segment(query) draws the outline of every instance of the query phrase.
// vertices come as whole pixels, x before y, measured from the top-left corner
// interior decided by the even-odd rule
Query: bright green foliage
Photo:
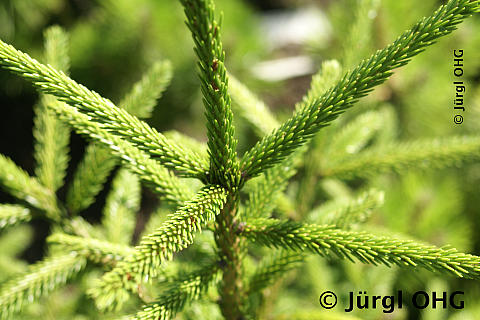
[[[166,61],[162,62],[158,62],[152,65],[151,68],[143,77],[139,82],[135,84],[130,93],[125,96],[119,104],[124,109],[128,112],[135,115],[140,118],[147,118],[151,116],[151,113],[157,101],[161,96],[162,93],[170,82],[172,74],[172,68],[170,62]]]
[[[107,199],[102,222],[106,231],[106,238],[114,243],[129,244],[135,227],[135,213],[139,210],[140,204],[140,185],[137,176],[122,168],[118,173],[113,183],[113,189]]]
[[[200,176],[205,167],[205,161],[193,153],[187,152],[179,146],[172,143],[150,126],[136,117],[117,107],[109,100],[77,83],[61,72],[48,65],[44,65],[7,44],[0,42],[0,57],[2,64],[32,82],[41,92],[54,95],[60,101],[67,103],[88,115],[90,120],[98,124],[105,130],[117,136],[122,137],[133,144],[157,157],[160,162],[169,168],[178,170],[186,175]]]
[[[13,277],[26,271],[28,266],[26,262],[17,257],[25,250],[27,245],[32,240],[32,229],[26,225],[19,225],[10,228],[2,232],[2,235],[0,239],[0,268],[2,271],[0,275],[0,283],[3,283]]]
[[[452,0],[402,34],[394,42],[351,68],[374,45],[372,16],[382,4],[378,0],[355,1],[355,17],[340,60],[325,60],[311,81],[309,90],[295,106],[295,114],[282,123],[264,102],[238,80],[228,75],[221,36],[221,19],[216,20],[213,0],[180,0],[198,60],[201,93],[205,110],[207,144],[174,130],[161,133],[141,118],[148,118],[172,79],[172,63],[155,59],[117,106],[69,77],[68,35],[57,26],[45,31],[45,65],[0,40],[0,65],[32,83],[41,95],[35,110],[35,178],[28,174],[7,157],[0,154],[0,186],[21,204],[0,204],[0,319],[35,316],[28,304],[39,301],[38,310],[49,311],[40,298],[76,279],[69,294],[73,305],[68,315],[50,314],[54,318],[196,319],[195,312],[203,309],[205,320],[222,316],[227,319],[357,319],[340,313],[327,313],[303,307],[311,291],[351,287],[380,289],[366,280],[383,279],[385,290],[393,288],[397,276],[405,278],[408,289],[415,287],[405,270],[427,269],[438,274],[480,280],[480,258],[443,245],[442,233],[466,251],[474,248],[468,237],[476,225],[456,216],[462,209],[458,183],[439,184],[429,177],[382,175],[391,172],[413,172],[412,168],[439,169],[479,162],[480,137],[468,131],[440,139],[397,140],[397,122],[403,119],[384,97],[398,95],[396,82],[380,93],[371,94],[381,102],[358,101],[434,42],[453,31],[458,24],[480,9],[479,1]],[[100,11],[125,37],[106,39],[106,46],[127,46],[141,28],[135,5],[126,0],[102,2]],[[19,224],[46,217],[53,233],[47,239],[48,252],[43,260],[30,266],[16,257],[24,251],[32,230]],[[70,128],[90,141],[68,187],[63,190],[68,165]],[[239,159],[232,107],[238,115],[237,123],[250,125],[260,140]],[[90,223],[83,210],[95,210],[105,183],[112,180],[103,209],[96,213],[100,223]],[[371,218],[411,234],[394,237],[393,227],[382,236],[361,230],[383,230],[364,224]],[[465,236],[454,237],[431,226],[434,221],[443,221],[442,229],[465,230]],[[144,206],[141,183],[151,189],[156,200]],[[429,192],[414,194],[426,180],[434,185]],[[449,214],[435,207],[434,200],[455,212]],[[389,272],[368,265],[400,266]],[[357,102],[362,106],[333,122]],[[471,165],[468,178],[474,180],[479,169]],[[444,282],[429,282],[429,286],[448,289]],[[295,272],[300,273],[295,284],[287,282]],[[437,200],[448,191],[450,199]],[[280,291],[281,279],[288,285]],[[329,257],[328,263],[318,258]],[[342,70],[351,70],[341,77]]]
[[[41,185],[35,178],[31,177],[24,171],[20,168],[16,166],[12,160],[0,154],[0,185],[19,200],[23,201],[36,208],[44,211],[48,217],[57,218],[60,216],[60,209],[58,208],[55,196],[52,191]]]
[[[67,198],[68,209],[73,213],[77,213],[86,208],[94,202],[96,196],[101,189],[107,178],[117,163],[116,159],[110,153],[107,148],[103,147],[95,143],[91,143],[87,148],[85,155],[77,170],[72,184],[68,191]],[[120,104],[124,109],[141,118],[150,116],[156,101],[161,95],[171,78],[171,67],[169,62],[155,63],[151,70],[145,74],[143,78],[133,86],[132,90],[124,98]]]
[[[48,95],[44,95],[36,109],[37,115],[35,122],[34,135],[36,139],[37,143],[35,147],[35,157],[38,164],[36,171],[39,181],[50,190],[55,191],[63,184],[63,179],[65,175],[68,162],[68,154],[69,132],[68,128],[56,118],[47,108],[49,104],[57,103],[54,97]],[[51,27],[45,34],[45,61],[57,69],[68,73],[70,62],[68,58],[68,43],[67,36],[60,27]]]
[[[116,156],[120,158],[130,170],[138,174],[141,179],[149,184],[152,188],[166,199],[174,203],[181,203],[186,200],[190,195],[188,188],[183,185],[178,178],[165,168],[151,158],[144,152],[136,148],[126,141],[119,138],[102,129],[98,124],[89,121],[86,115],[72,111],[72,108],[64,104],[58,104],[55,110],[60,116],[64,120],[71,124],[78,133],[87,135],[90,137],[99,141],[110,148]]]
[[[384,193],[376,190],[370,190],[361,194],[355,199],[342,199],[325,204],[311,211],[308,215],[308,220],[314,222],[322,224],[334,224],[340,228],[346,229],[353,224],[365,222],[371,214],[373,210],[382,206],[384,199]]]
[[[382,83],[392,74],[392,70],[408,63],[412,57],[423,51],[438,38],[446,35],[453,31],[458,24],[478,10],[478,2],[465,0],[464,1],[450,1],[447,5],[443,6],[431,16],[420,21],[410,30],[401,35],[394,43],[372,55],[369,59],[364,60],[353,71],[349,72],[332,88],[320,98],[298,112],[273,133],[265,137],[243,156],[241,164],[241,169],[246,177],[256,176],[267,168],[283,160],[286,156],[305,143],[321,128],[327,125],[355,103],[358,99],[364,96],[376,86]]]
[[[356,66],[368,53],[369,46],[371,41],[371,32],[373,20],[371,16],[376,13],[380,2],[379,0],[361,0],[359,1],[354,1],[356,8],[355,17],[354,21],[344,45],[344,54],[342,62],[343,66],[347,69],[350,69]]]
[[[242,233],[253,240],[272,247],[282,247],[298,251],[308,250],[326,256],[333,254],[340,258],[354,261],[354,257],[362,262],[376,264],[380,263],[388,265],[394,264],[415,267],[420,266],[435,271],[452,274],[456,276],[474,279],[480,279],[480,258],[475,256],[461,253],[451,247],[443,249],[409,241],[378,237],[366,233],[346,231],[330,226],[311,225],[272,219],[258,219],[247,222]]]
[[[164,134],[167,138],[171,140],[176,142],[178,144],[183,146],[188,149],[194,150],[194,151],[202,156],[207,157],[208,157],[208,150],[207,152],[208,147],[206,144],[199,141],[193,138],[179,132],[175,130],[170,130],[172,131],[166,131]]]
[[[261,176],[251,181],[251,182],[247,187],[249,198],[246,204],[245,215],[246,217],[251,216],[257,217],[268,216],[275,208],[278,199],[286,187],[290,178],[296,173],[294,162],[294,157],[289,157],[282,164],[269,169]]]
[[[100,282],[90,293],[96,300],[98,306],[103,309],[119,308],[127,297],[126,289],[137,291],[136,283],[146,281],[158,276],[159,268],[164,261],[172,259],[174,253],[184,249],[193,242],[194,233],[201,230],[205,224],[219,214],[226,200],[226,192],[222,187],[210,186],[201,190],[193,200],[188,202],[173,214],[154,232],[143,237],[140,243],[135,249],[135,253],[109,273],[105,274]]]
[[[67,203],[67,207],[71,213],[75,214],[90,206],[94,201],[96,196],[101,189],[111,171],[117,163],[116,159],[112,157],[109,151],[106,147],[100,147],[98,144],[92,143],[87,146],[84,157],[78,166],[72,184],[68,190],[66,202]]]
[[[73,276],[82,270],[86,264],[86,260],[82,257],[75,254],[68,254],[49,258],[32,266],[28,273],[11,280],[2,286],[0,290],[0,307],[2,311],[0,315],[1,319],[6,319],[14,312],[19,310],[26,304],[43,295],[47,294],[56,288],[64,284]]]
[[[302,110],[311,105],[314,104],[316,99],[321,96],[338,81],[339,77],[340,79],[342,69],[338,61],[334,60],[328,60],[323,62],[320,69],[312,78],[309,90],[302,100],[296,104],[295,108],[297,111]]]
[[[381,128],[384,114],[382,112],[374,111],[369,111],[357,117],[339,130],[339,131],[328,145],[325,156],[329,159],[329,163],[343,159],[354,154],[356,154],[364,148],[378,132]]]
[[[214,18],[214,6],[211,0],[192,1],[188,0],[182,0],[187,20],[187,25],[191,31],[195,46],[195,51],[199,59],[200,77],[204,102],[206,109],[208,143],[210,158],[210,183],[222,182],[232,188],[237,186],[239,182],[236,154],[236,147],[235,130],[233,124],[233,114],[231,108],[231,99],[228,93],[228,83],[225,65],[224,66],[225,56],[220,38],[220,24]]]
[[[199,299],[203,293],[207,290],[209,285],[214,281],[218,272],[218,265],[214,264],[204,266],[204,267],[199,270],[191,273],[183,274],[164,283],[159,284],[165,291],[152,303],[146,305],[134,316],[129,319],[144,319],[159,320],[172,319],[176,314],[180,310],[184,307],[187,302]]]
[[[304,255],[293,252],[289,252],[285,250],[278,250],[271,256],[263,259],[253,275],[248,280],[248,287],[247,292],[250,294],[254,293],[270,286],[277,280],[287,272],[299,266],[304,259]]]
[[[28,222],[31,218],[31,213],[29,209],[19,205],[12,205],[4,204],[0,206],[0,229],[7,227],[5,226],[10,226],[20,222]]]
[[[235,105],[239,105],[237,109],[240,116],[246,119],[253,127],[256,131],[257,135],[261,137],[269,133],[279,126],[281,124],[275,118],[263,101],[260,100],[241,83],[231,75],[229,77],[229,90]]]
[[[49,243],[54,244],[60,247],[65,251],[67,251],[83,256],[89,260],[98,263],[115,265],[115,263],[124,259],[133,253],[133,248],[127,246],[99,240],[91,238],[87,239],[81,237],[58,233],[56,234],[52,234],[47,240]]]
[[[339,161],[331,163],[330,167],[324,168],[322,173],[324,176],[345,177],[355,177],[353,176],[368,177],[374,175],[375,173],[393,171],[402,172],[412,167],[427,168],[435,167],[439,168],[447,166],[458,165],[465,161],[471,161],[479,159],[480,155],[480,140],[477,136],[454,137],[443,139],[410,142],[379,148],[373,148],[365,151],[353,157],[346,157]]]

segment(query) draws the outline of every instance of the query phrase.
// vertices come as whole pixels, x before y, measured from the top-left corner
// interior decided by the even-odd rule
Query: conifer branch
[[[165,131],[164,134],[165,136],[179,145],[181,145],[193,151],[203,157],[208,158],[208,148],[207,144],[197,140],[193,138],[175,130]]]
[[[259,137],[263,137],[281,125],[276,119],[272,112],[269,109],[269,107],[244,85],[229,73],[229,93],[230,93],[235,106],[237,106],[236,110],[238,114],[250,123]]]
[[[280,277],[284,276],[287,272],[296,268],[303,262],[305,258],[304,254],[294,252],[290,252],[282,249],[274,252],[273,254],[263,259],[253,275],[248,280],[248,288],[246,291],[248,295],[262,290],[274,284]]]
[[[14,313],[22,309],[23,306],[31,301],[47,294],[63,285],[74,276],[86,267],[86,260],[82,257],[75,254],[68,254],[59,256],[51,257],[32,266],[27,274],[18,277],[9,281],[0,288],[0,319],[8,319]]]
[[[218,254],[223,265],[223,271],[222,280],[219,284],[218,290],[221,297],[219,304],[223,316],[227,319],[238,319],[244,317],[244,302],[245,298],[243,286],[243,257],[246,252],[246,241],[236,233],[236,229],[238,221],[239,196],[238,192],[233,192],[228,195],[226,203],[220,214],[216,220],[214,232],[215,242],[218,249]]]
[[[117,243],[124,244],[129,244],[132,240],[136,219],[136,214],[140,207],[140,185],[137,176],[122,168],[117,174],[113,182],[113,186],[112,190],[108,196],[104,210],[102,223],[106,232],[107,240]]]
[[[28,246],[33,236],[33,231],[28,224],[22,224],[6,230],[2,231],[2,235],[0,238],[0,255],[3,257],[9,256],[12,257],[19,256]]]
[[[91,205],[94,201],[96,196],[100,191],[108,176],[117,163],[116,159],[111,154],[109,150],[96,143],[91,143],[87,148],[84,156],[75,173],[73,182],[67,193],[67,205],[70,211],[75,214]],[[151,68],[123,99],[119,105],[133,115],[140,117],[149,117],[157,99],[159,98],[171,79],[171,64],[167,61],[159,63],[155,63]],[[182,145],[175,141],[178,145]]]
[[[69,159],[68,153],[69,149],[68,146],[70,134],[68,129],[65,125],[55,118],[51,111],[47,109],[47,104],[57,103],[54,97],[47,95],[42,95],[40,104],[35,108],[36,118],[35,116],[34,136],[36,140],[34,156],[37,163],[36,174],[40,182],[50,190],[55,191],[62,185]],[[45,59],[46,63],[62,71],[67,72],[70,64],[68,56],[68,41],[67,36],[60,27],[50,27],[45,33]]]
[[[163,92],[170,83],[172,76],[172,67],[170,61],[163,61],[161,62],[157,62],[152,65],[139,82],[135,83],[131,91],[123,98],[119,104],[120,107],[127,111],[127,112],[140,118],[150,118],[152,111]]]
[[[353,23],[349,31],[343,47],[343,55],[342,64],[347,70],[355,67],[367,53],[367,48],[371,45],[372,33],[372,27],[374,19],[370,15],[376,11],[380,3],[380,1],[373,0],[355,1],[355,14]]]
[[[431,169],[436,168],[442,168],[450,166],[457,166],[462,163],[474,161],[480,159],[480,138],[475,136],[460,136],[441,139],[424,140],[385,145],[380,148],[373,148],[360,153],[352,157],[348,157],[333,163],[323,169],[322,176],[331,177],[341,177],[345,178],[358,177],[370,177],[375,174],[389,171],[402,172],[415,168]]]
[[[22,224],[2,231],[0,239],[0,283],[4,283],[9,280],[14,276],[25,272],[28,266],[26,262],[17,258],[23,253],[30,243],[33,233],[29,225]]]
[[[54,233],[47,238],[47,242],[61,248],[63,252],[70,252],[84,257],[93,262],[105,265],[114,265],[119,261],[126,260],[124,259],[134,253],[134,248],[125,245],[115,244],[107,241],[103,241],[91,238],[87,238],[59,233]]]
[[[88,145],[82,159],[78,165],[74,174],[73,180],[67,192],[66,201],[67,208],[69,209],[70,213],[74,215],[87,208],[95,201],[95,198],[101,190],[109,175],[117,163],[117,159],[111,155],[111,151],[106,147],[94,142]]]
[[[31,217],[31,213],[29,209],[19,205],[4,204],[0,204],[0,230],[6,227],[14,225],[20,222],[26,222],[30,221]]]
[[[368,59],[362,61],[353,71],[349,72],[333,87],[307,107],[299,109],[297,113],[271,134],[265,137],[243,156],[241,163],[242,175],[248,178],[255,176],[282,160],[296,149],[307,142],[318,130],[327,125],[354,104],[357,100],[366,95],[376,86],[382,83],[392,74],[392,70],[408,63],[412,57],[423,51],[427,46],[431,45],[439,38],[448,34],[456,29],[456,25],[479,10],[479,2],[466,0],[450,0],[446,5],[442,6],[431,16],[420,20],[413,28],[402,35],[392,44],[383,49],[378,51]]]
[[[20,76],[32,82],[40,92],[53,95],[60,101],[69,104],[89,116],[89,120],[96,123],[102,128],[117,136],[122,137],[132,144],[154,156],[166,167],[173,169],[186,176],[203,177],[204,173],[208,167],[206,160],[191,152],[185,150],[180,146],[174,144],[146,123],[124,110],[117,107],[109,100],[102,97],[96,93],[77,83],[61,72],[48,65],[43,65],[28,55],[1,41],[0,42],[0,64]]]
[[[166,282],[158,284],[162,287],[166,287],[164,291],[155,301],[142,307],[142,310],[129,319],[144,320],[164,320],[173,319],[177,313],[181,311],[188,302],[198,300],[207,290],[210,284],[216,280],[219,269],[218,264],[214,263],[205,266],[194,272],[184,274],[177,277]]]
[[[377,133],[382,127],[383,118],[385,114],[377,111],[368,111],[358,116],[353,120],[349,122],[344,126],[339,129],[328,144],[327,149],[321,152],[325,162],[331,163],[359,153]]]
[[[107,309],[119,308],[128,297],[128,290],[135,292],[137,288],[137,284],[157,277],[163,262],[172,259],[174,253],[182,250],[193,243],[194,233],[198,231],[209,221],[213,220],[219,213],[226,201],[227,193],[222,187],[210,185],[199,191],[193,200],[188,202],[173,214],[154,232],[142,238],[139,245],[135,249],[135,253],[126,260],[118,264],[116,268],[104,275],[99,283],[89,293],[95,298],[98,308]]]
[[[355,259],[363,263],[393,265],[398,265],[404,267],[421,267],[444,274],[448,274],[462,278],[480,279],[480,257],[459,252],[453,248],[441,248],[412,241],[375,236],[367,233],[347,231],[330,226],[323,226],[298,223],[286,220],[256,219],[246,223],[240,231],[242,235],[252,240],[271,247],[280,247],[297,251],[309,251],[324,256],[334,255],[342,259],[348,259],[355,263]]]
[[[301,149],[294,153],[299,157],[302,152],[305,152],[303,171],[303,179],[301,179],[297,195],[295,212],[299,217],[303,217],[309,207],[310,208],[315,190],[312,186],[316,185],[316,175],[319,164],[319,158],[316,151],[324,149],[321,146],[329,140],[324,138],[325,133],[317,136],[308,146],[308,150],[301,151]],[[323,62],[320,69],[312,78],[309,89],[301,101],[296,104],[295,108],[297,112],[304,109],[315,101],[316,97],[321,96],[338,81],[341,75],[342,69],[337,60],[328,60]]]
[[[57,103],[56,99],[48,95],[42,95],[40,104],[35,107],[35,125],[33,134],[36,140],[34,154],[37,165],[35,173],[42,185],[51,190],[55,191],[62,186],[66,171],[69,159],[68,152],[68,146],[70,134],[67,126],[56,119],[47,106],[54,103]]]
[[[214,5],[212,0],[181,0],[187,18],[186,23],[191,32],[195,45],[195,51],[199,59],[198,65],[200,70],[199,74],[204,103],[206,110],[208,145],[210,157],[210,183],[219,183],[230,188],[238,186],[239,175],[236,154],[237,141],[235,137],[235,129],[233,125],[233,114],[231,108],[231,100],[228,90],[228,80],[225,65],[225,55],[220,38],[220,24],[214,19]]]
[[[56,197],[53,191],[47,189],[40,184],[37,179],[31,177],[24,171],[20,168],[10,159],[0,154],[0,186],[13,196],[23,201],[36,208],[46,212],[46,215],[57,222],[61,216],[61,211],[58,206]]]
[[[300,101],[295,105],[295,109],[297,112],[306,108],[314,104],[317,99],[325,94],[327,91],[329,89],[338,82],[341,76],[342,67],[338,61],[333,59],[334,60],[327,60],[322,63],[321,67],[315,75],[313,75],[310,85],[310,88]]]
[[[339,228],[343,229],[347,229],[353,224],[365,222],[371,214],[373,210],[383,205],[384,199],[384,193],[374,189],[361,193],[356,199],[343,199],[325,204],[311,211],[308,215],[308,220],[312,222],[329,225],[334,225]]]
[[[282,170],[285,172],[289,172],[289,176],[284,176],[287,179],[296,174],[298,165],[303,159],[304,164],[303,173],[304,177],[300,182],[299,190],[297,193],[297,202],[295,210],[297,216],[302,217],[305,212],[305,208],[309,206],[314,189],[312,185],[316,184],[314,172],[317,173],[314,169],[318,164],[314,150],[318,149],[318,142],[322,136],[318,136],[309,146],[306,145],[298,149],[290,155],[278,165],[276,165],[272,168],[265,171],[265,176],[271,174],[276,175],[276,171]],[[309,89],[300,102],[295,105],[297,112],[315,101],[316,97],[320,96],[337,81],[340,76],[341,70],[339,63],[335,60],[328,60],[323,62],[320,69],[312,78]],[[286,203],[287,198],[284,197],[278,199]],[[282,182],[286,185],[287,181]],[[291,212],[294,210],[288,210]],[[272,173],[267,172],[272,171]]]
[[[163,167],[156,161],[152,159],[144,152],[136,148],[129,143],[113,135],[101,128],[98,124],[89,121],[87,116],[77,111],[71,107],[65,104],[54,105],[57,114],[65,121],[72,125],[77,133],[87,135],[106,146],[111,150],[114,155],[121,159],[126,166],[142,180],[152,187],[152,189],[165,199],[175,204],[180,204],[191,198],[191,193],[187,186],[183,183],[168,170]]]
[[[70,219],[65,227],[63,231],[64,231],[70,234],[74,234],[81,237],[88,238],[95,238],[99,239],[104,240],[105,238],[104,234],[101,229],[96,226],[92,225],[80,216],[75,216]]]
[[[295,159],[297,154],[290,156],[280,164],[266,170],[264,174],[251,181],[250,185],[246,185],[249,197],[245,205],[244,217],[266,217],[272,213],[276,206],[278,199],[287,186],[290,178],[296,173]]]

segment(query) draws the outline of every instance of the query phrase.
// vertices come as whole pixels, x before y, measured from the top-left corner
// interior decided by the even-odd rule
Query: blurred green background
[[[43,47],[43,29],[56,23],[68,31],[70,38],[71,77],[116,103],[155,60],[169,59],[174,66],[174,78],[148,122],[161,131],[175,129],[205,142],[204,118],[192,42],[179,2],[171,0],[1,0],[0,5],[0,38],[40,60]],[[345,70],[353,67],[363,58],[388,44],[420,18],[431,13],[441,1],[350,0],[332,1],[276,0],[255,1],[219,0],[215,6],[224,13],[222,38],[227,57],[226,63],[228,70],[265,101],[280,119],[285,119],[294,109],[294,105],[308,89],[310,79],[325,59],[337,59]],[[476,16],[463,23],[458,30],[417,57],[340,119],[344,123],[369,110],[385,110],[389,114],[379,126],[388,127],[394,139],[407,140],[479,133],[480,108],[480,18]],[[439,246],[449,244],[465,252],[480,254],[480,208],[479,204],[480,164],[472,164],[458,168],[379,175],[372,179],[348,181],[334,194],[325,193],[325,184],[312,187],[320,194],[313,205],[334,199],[347,189],[350,194],[367,185],[385,191],[385,203],[362,229],[393,230]],[[372,294],[387,294],[402,289],[405,293],[420,290],[465,291],[466,308],[462,310],[418,310],[407,308],[389,315],[375,309],[354,314],[361,319],[480,319],[480,283],[440,277],[425,271],[416,272],[395,268],[378,267],[312,258],[300,271],[289,273],[282,291],[276,293],[278,299],[264,314],[267,319],[277,319],[285,310],[319,309],[318,295],[328,288],[344,295],[351,291],[366,290]],[[30,85],[7,72],[0,72],[0,102],[3,114],[0,120],[0,152],[10,157],[21,167],[33,175],[33,106],[39,97]],[[464,49],[467,112],[462,126],[455,125],[452,120],[453,80],[453,49]],[[49,233],[47,223],[35,220],[24,233],[32,237],[21,253],[21,258],[32,263],[42,257],[45,237]],[[257,139],[249,125],[236,119],[240,153],[253,144]],[[71,157],[67,184],[86,147],[83,138],[72,134]],[[109,182],[96,203],[82,214],[88,221],[99,221]],[[145,189],[141,212],[147,216],[157,200]],[[294,194],[305,172],[300,171],[294,178],[286,193]],[[7,194],[0,193],[0,202],[14,202]],[[203,318],[192,311],[184,317]],[[59,198],[66,196],[62,187]]]

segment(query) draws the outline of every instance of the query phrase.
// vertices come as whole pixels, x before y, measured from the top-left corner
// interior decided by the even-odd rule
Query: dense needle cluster
[[[360,99],[389,78],[395,69],[404,65],[479,9],[479,1],[451,0],[428,17],[422,19],[385,48],[378,51],[342,76],[338,61],[327,61],[313,78],[311,88],[289,119],[281,124],[264,104],[242,84],[227,73],[221,38],[221,20],[215,20],[213,0],[181,0],[195,45],[206,117],[207,146],[178,133],[160,133],[140,118],[149,118],[153,107],[171,79],[171,65],[165,61],[155,64],[117,105],[68,77],[68,37],[62,29],[53,26],[46,33],[44,64],[0,40],[0,64],[6,69],[32,83],[42,96],[35,112],[35,176],[30,176],[7,157],[0,155],[0,186],[21,202],[0,205],[0,230],[41,216],[53,222],[53,233],[48,238],[49,252],[43,260],[0,287],[0,319],[12,318],[30,301],[41,297],[100,266],[104,274],[95,281],[88,282],[88,294],[101,311],[111,311],[114,317],[134,319],[171,319],[187,305],[218,288],[218,305],[225,319],[237,320],[257,317],[253,297],[289,270],[301,266],[309,254],[334,257],[369,264],[421,268],[453,276],[480,280],[480,258],[449,248],[440,248],[420,242],[349,230],[354,225],[363,223],[375,208],[383,205],[383,192],[371,189],[344,203],[332,203],[319,209],[291,208],[284,190],[290,178],[296,174],[299,167],[319,160],[308,154],[309,148],[321,147],[325,157],[318,171],[309,173],[311,177],[336,178],[369,177],[382,172],[399,171],[414,167],[439,168],[480,159],[480,137],[474,136],[383,145],[357,154],[379,128],[378,119],[389,115],[376,112],[366,113],[353,121],[338,135],[323,144],[313,138]],[[171,209],[170,214],[155,213],[135,247],[131,245],[137,213],[140,207],[140,183],[144,183]],[[68,140],[70,129],[86,137],[90,143],[69,187],[64,204],[57,198],[56,191],[63,185],[68,163]],[[122,167],[116,172],[100,226],[92,225],[80,217],[79,213],[93,203],[104,182],[118,164]],[[232,109],[250,124],[262,139],[242,156],[238,157]],[[251,245],[280,248],[264,259],[252,275],[245,272]],[[201,267],[186,268],[176,259],[186,248],[203,257]],[[211,231],[214,239],[199,239],[212,247],[210,251],[196,247],[196,239]],[[283,206],[289,217],[272,216],[273,209]],[[358,128],[369,127],[360,134]]]

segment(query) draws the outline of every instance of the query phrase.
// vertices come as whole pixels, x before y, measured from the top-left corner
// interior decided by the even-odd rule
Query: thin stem
[[[238,320],[245,319],[243,310],[244,300],[244,288],[242,280],[243,270],[242,262],[245,245],[245,239],[239,237],[236,231],[238,227],[236,217],[238,210],[238,192],[232,191],[228,197],[227,202],[217,219],[217,223],[215,233],[215,240],[219,250],[219,254],[221,258],[223,271],[223,278],[219,290],[221,298],[219,305],[223,316],[228,320]]]

